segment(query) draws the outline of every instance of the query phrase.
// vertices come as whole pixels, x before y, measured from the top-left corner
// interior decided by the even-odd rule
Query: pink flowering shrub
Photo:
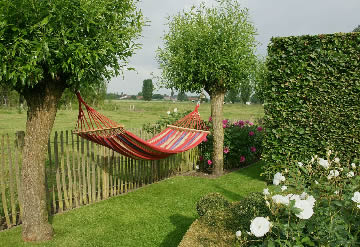
[[[239,120],[239,121],[232,122],[225,118],[222,122],[224,130],[224,145],[223,149],[224,157],[224,168],[228,169],[245,166],[252,163],[260,158],[262,147],[262,141],[264,132],[264,128],[252,122]],[[212,162],[213,162],[212,156],[213,146],[213,136],[208,134],[206,141],[200,145],[201,154],[200,167],[204,170],[208,170],[213,168]],[[212,120],[207,123],[210,129],[212,126]],[[212,161],[210,165],[208,161]]]

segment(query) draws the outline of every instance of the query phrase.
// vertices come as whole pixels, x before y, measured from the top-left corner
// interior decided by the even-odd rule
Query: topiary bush
[[[238,230],[245,231],[249,231],[249,227],[250,223],[253,218],[261,216],[265,217],[269,215],[270,213],[269,207],[266,205],[266,201],[264,199],[264,195],[260,193],[251,193],[240,201],[231,204],[228,210],[228,217],[225,219],[226,221],[225,227],[229,230],[235,232]]]
[[[210,211],[216,211],[223,210],[229,207],[230,204],[228,200],[223,196],[219,193],[210,193],[200,198],[196,205],[196,209],[200,217],[204,215]]]

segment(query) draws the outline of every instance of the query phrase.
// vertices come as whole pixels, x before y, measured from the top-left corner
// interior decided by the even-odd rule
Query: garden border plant
[[[224,145],[223,149],[224,157],[224,168],[229,169],[241,167],[254,163],[260,158],[262,150],[262,142],[264,134],[264,130],[263,127],[248,120],[244,121],[243,120],[233,121],[233,122],[228,119],[223,119],[222,124],[224,131]],[[201,155],[199,158],[200,164],[199,169],[209,172],[213,169],[213,142],[214,140],[213,135],[208,135],[206,140],[200,144]],[[210,117],[207,123],[210,130],[212,126],[212,118]]]

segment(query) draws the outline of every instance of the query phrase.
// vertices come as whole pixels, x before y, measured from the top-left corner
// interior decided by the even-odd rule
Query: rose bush
[[[264,132],[263,128],[249,121],[243,121],[241,120],[232,122],[227,119],[223,119],[224,137],[224,146],[223,150],[224,154],[224,168],[228,169],[245,166],[259,159],[262,151],[262,141]],[[213,135],[208,135],[207,139],[202,143],[200,145],[201,154],[200,159],[200,167],[204,170],[211,170],[212,166],[213,139]],[[212,125],[212,120],[210,117],[207,124],[211,129]]]
[[[293,161],[284,171],[275,174],[273,181],[274,189],[265,188],[263,192],[265,202],[269,209],[269,215],[260,220],[255,217],[247,231],[242,231],[242,235],[237,234],[236,241],[240,242],[241,246],[360,246],[360,170],[359,159],[350,164],[343,164],[339,158],[329,150],[326,158],[320,158],[316,156],[306,162]],[[255,222],[262,221],[262,225]]]

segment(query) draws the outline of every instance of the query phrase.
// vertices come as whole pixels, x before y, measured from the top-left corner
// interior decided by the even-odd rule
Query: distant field
[[[181,112],[194,109],[196,103],[186,102],[175,102],[153,101],[149,102],[139,101],[114,101],[107,101],[103,106],[95,107],[97,111],[117,122],[123,124],[127,128],[139,128],[146,123],[154,123],[162,116],[166,116],[166,111],[172,111],[176,107],[180,113]],[[26,116],[26,112],[18,113],[17,109],[8,109],[0,108],[0,134],[8,134],[12,135],[19,130],[25,130]],[[254,121],[264,115],[263,106],[259,105],[227,104],[224,107],[224,117],[231,119],[251,120]],[[59,110],[56,118],[55,125],[53,130],[70,130],[74,129],[76,124],[78,111],[77,105],[73,105],[72,110]],[[210,115],[210,103],[204,103],[200,105],[199,111],[203,119],[207,120]],[[130,106],[135,106],[135,110],[130,110]]]

